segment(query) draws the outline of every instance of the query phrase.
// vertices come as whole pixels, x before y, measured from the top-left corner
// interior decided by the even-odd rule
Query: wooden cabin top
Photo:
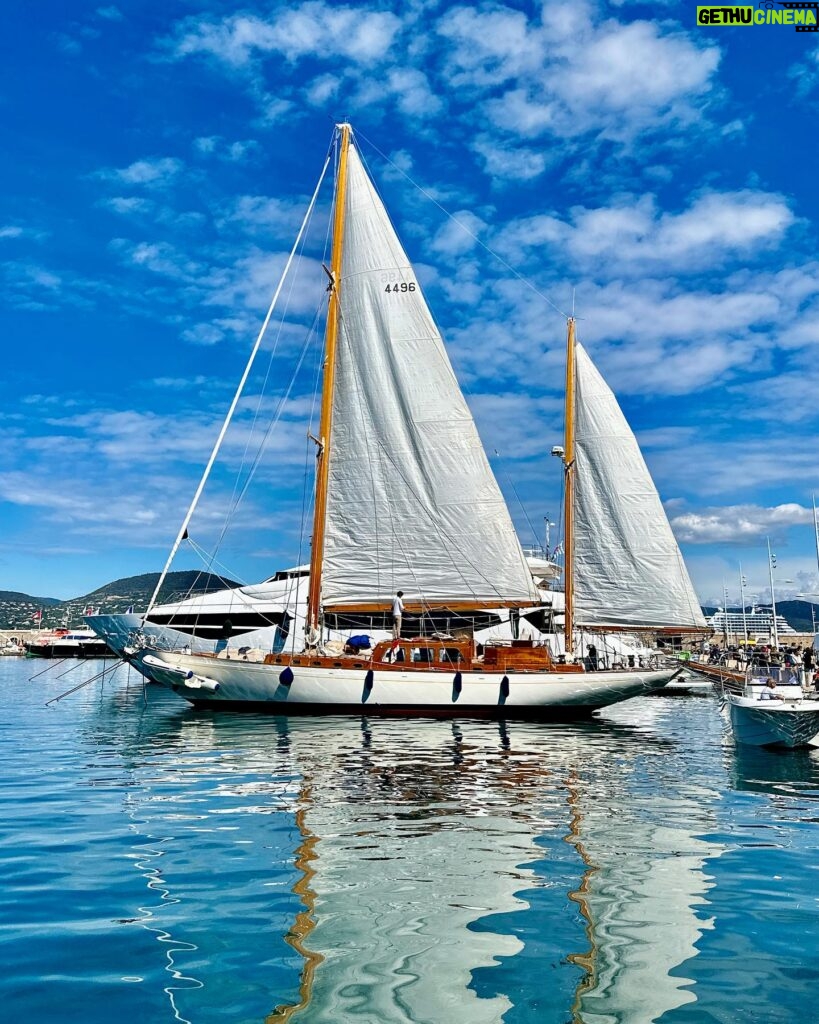
[[[379,641],[372,651],[365,654],[331,656],[308,652],[297,655],[281,654],[268,654],[264,660],[265,664],[322,667],[357,668],[402,671],[414,670],[452,672],[461,670],[466,671],[509,672],[584,671],[580,665],[555,665],[546,646],[537,646],[530,640],[515,640],[510,644],[485,646],[482,657],[477,656],[475,642],[470,638],[448,639],[420,637]]]

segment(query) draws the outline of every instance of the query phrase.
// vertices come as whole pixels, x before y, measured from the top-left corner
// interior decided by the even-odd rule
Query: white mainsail
[[[575,361],[574,614],[576,625],[663,628],[708,628],[658,494],[634,436],[612,392],[579,342],[575,349]]]
[[[508,512],[434,322],[409,261],[352,143],[349,149],[337,357],[329,463],[328,495],[321,596],[325,608],[388,602],[397,589],[403,589],[406,599],[456,607],[537,603],[538,596]]]

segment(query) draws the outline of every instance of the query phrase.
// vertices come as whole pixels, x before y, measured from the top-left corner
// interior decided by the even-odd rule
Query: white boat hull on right
[[[728,693],[726,699],[734,739],[738,744],[768,747],[781,747],[791,749],[810,745],[819,732],[819,701],[804,700],[798,703],[779,703],[771,700],[766,702],[767,706],[761,706],[759,699]]]
[[[664,687],[680,669],[639,672],[516,673],[411,671],[315,666],[257,664],[239,659],[223,659],[145,649],[129,654],[129,661],[149,678],[169,688],[196,706],[284,714],[350,714],[509,717],[583,717],[598,709]]]

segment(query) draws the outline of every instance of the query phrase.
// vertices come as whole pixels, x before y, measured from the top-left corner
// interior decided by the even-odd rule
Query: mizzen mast
[[[351,130],[349,123],[339,124],[340,142],[334,208],[333,241],[331,257],[328,318],[325,339],[325,354],[323,368],[323,384],[317,455],[315,506],[310,565],[310,575],[307,606],[307,627],[308,637],[319,628],[321,580],[326,521],[329,467],[329,446],[332,423],[336,362],[336,352],[340,312],[340,292],[347,184],[347,164]]]
[[[567,347],[565,401],[564,474],[564,593],[565,597],[564,630],[565,651],[567,658],[574,651],[573,636],[574,621],[573,606],[574,602],[573,587],[573,552],[575,445],[575,318],[569,317],[567,329]]]

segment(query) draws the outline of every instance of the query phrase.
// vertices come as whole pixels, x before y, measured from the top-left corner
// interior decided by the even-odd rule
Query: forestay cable
[[[249,375],[290,268],[300,244],[303,234],[310,219],[332,155],[331,151],[327,157],[313,195],[262,325],[222,427],[191,504],[180,528],[175,541],[143,617],[143,623],[155,605],[159,592],[181,543],[186,536],[188,527],[216,459]]]

